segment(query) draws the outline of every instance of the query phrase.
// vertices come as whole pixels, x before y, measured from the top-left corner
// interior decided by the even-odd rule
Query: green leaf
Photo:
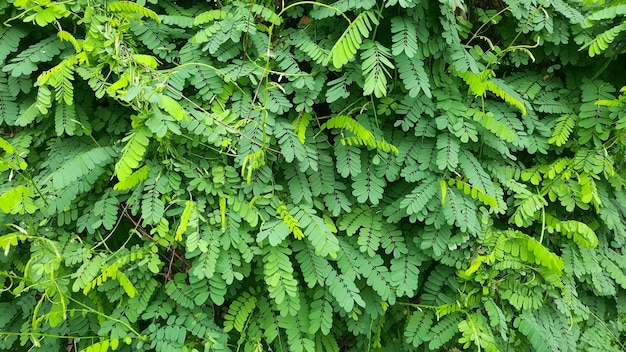
[[[361,55],[362,64],[361,67],[365,76],[364,89],[363,94],[366,95],[374,94],[378,98],[380,98],[387,95],[387,78],[392,76],[390,70],[395,68],[393,64],[390,60],[391,56],[391,51],[378,42],[368,40],[363,45],[363,51]]]
[[[308,242],[296,242],[292,244],[296,253],[296,259],[299,263],[303,274],[303,278],[310,289],[316,286],[316,285],[323,286],[330,272],[335,271],[326,258],[316,255],[313,247]]]
[[[60,190],[69,186],[77,180],[83,177],[97,169],[99,169],[108,164],[112,159],[115,154],[114,148],[108,147],[98,147],[79,154],[79,155],[65,163],[65,164],[49,176],[52,181],[53,187]]]
[[[407,343],[411,344],[415,347],[418,347],[431,338],[429,332],[433,324],[434,314],[432,310],[424,311],[420,309],[409,316],[408,322],[405,328],[404,335]]]
[[[377,177],[372,169],[369,168],[361,172],[355,177],[354,176],[352,186],[353,190],[352,193],[357,199],[358,203],[364,203],[369,200],[373,205],[377,205],[383,196],[385,183],[384,179]]]
[[[147,179],[150,167],[146,165],[131,173],[125,181],[120,181],[114,185],[113,190],[127,190],[131,189],[136,186],[141,182]]]
[[[195,203],[191,200],[185,201],[185,206],[182,214],[180,218],[180,223],[176,231],[174,239],[176,241],[182,241],[182,234],[186,232],[192,212],[193,212]]]
[[[372,24],[378,25],[378,21],[376,13],[372,11],[364,11],[358,15],[356,19],[350,23],[348,27],[339,38],[330,51],[329,56],[332,60],[334,67],[338,69],[347,64],[349,60],[355,56],[364,38],[368,38],[373,28]]]
[[[430,176],[423,180],[422,180],[420,184],[411,191],[411,193],[404,197],[400,204],[400,208],[405,208],[408,215],[419,213],[422,211],[426,205],[427,202],[439,192],[439,182],[434,176]]]
[[[269,297],[275,301],[280,311],[281,315],[296,315],[300,307],[300,300],[298,290],[298,281],[293,277],[294,270],[291,262],[288,256],[292,253],[290,249],[283,245],[278,246],[272,246],[266,247],[263,259],[264,264],[263,267],[264,278],[269,292]]]
[[[226,11],[217,9],[215,10],[211,10],[200,13],[194,17],[194,25],[196,26],[211,22],[217,20],[223,19],[227,17],[229,13]]]
[[[178,121],[180,121],[184,118],[189,118],[185,111],[182,107],[177,101],[170,97],[166,95],[160,95],[159,97],[158,106],[164,110]]]
[[[4,65],[2,69],[3,72],[11,72],[11,76],[16,77],[24,75],[29,75],[38,69],[37,64],[50,61],[57,55],[61,53],[61,49],[63,49],[67,46],[57,38],[52,36],[36,43],[23,50],[16,56],[11,59],[8,64]]]
[[[355,304],[359,306],[364,307],[366,304],[360,294],[360,292],[353,280],[343,274],[338,274],[334,271],[331,271],[326,280],[326,285],[329,289],[330,294],[334,297],[341,308],[345,311],[349,313],[355,308]]]
[[[343,177],[346,178],[350,176],[354,177],[358,175],[362,170],[361,165],[360,149],[352,146],[346,146],[341,144],[337,144],[334,150],[335,155],[337,159],[337,163],[336,165],[338,173]]]
[[[291,232],[290,230],[284,222],[276,220],[272,220],[263,224],[259,233],[256,241],[260,243],[266,239],[268,239],[270,245],[275,246],[279,245]]]
[[[18,245],[18,240],[20,236],[18,232],[15,232],[1,236],[0,237],[0,247],[5,250],[4,251],[4,256],[8,256],[11,247],[14,247]]]
[[[329,294],[321,289],[315,292],[311,305],[309,315],[310,323],[308,333],[314,334],[319,331],[325,335],[329,335],[331,331],[333,323],[333,313],[334,313]]]
[[[327,225],[322,218],[318,217],[314,210],[306,207],[301,207],[294,216],[302,226],[305,236],[315,249],[315,254],[324,257],[329,256],[333,258],[336,258],[339,251],[338,241],[332,230]]]
[[[485,97],[488,90],[508,103],[516,107],[521,111],[522,115],[526,115],[526,109],[523,98],[516,92],[504,81],[494,78],[495,74],[492,70],[487,70],[477,74],[467,71],[456,74],[460,77],[464,79],[469,86],[471,91],[478,96]]]
[[[503,140],[510,143],[515,142],[516,136],[512,130],[504,124],[497,119],[494,114],[490,112],[484,113],[478,110],[474,110],[474,120],[481,123],[483,127],[484,127],[491,132]]]
[[[117,177],[120,182],[126,181],[132,174],[132,170],[138,168],[149,145],[151,133],[146,127],[135,130],[123,140],[127,142],[122,151],[121,157],[115,166],[115,169]]]
[[[456,169],[458,164],[459,159],[460,143],[456,137],[448,133],[445,133],[438,136],[436,144],[437,151],[437,161],[436,159],[437,167],[441,170],[447,169],[452,171]]]
[[[416,54],[418,50],[418,41],[416,27],[414,23],[409,18],[403,17],[395,17],[391,19],[391,32],[394,33],[392,37],[393,44],[392,48],[393,56],[397,58],[402,52],[409,58],[413,58]]]
[[[120,271],[119,270],[116,274],[116,278],[120,285],[124,290],[129,297],[132,298],[136,295],[137,291],[133,284],[132,283],[124,273]]]
[[[229,333],[233,328],[237,331],[240,332],[244,331],[251,313],[256,309],[257,298],[247,292],[243,292],[237,299],[233,301],[228,310],[228,313],[224,317],[224,331]]]
[[[390,275],[389,281],[392,286],[396,288],[396,295],[399,297],[405,296],[412,297],[417,290],[419,284],[418,280],[420,271],[419,267],[421,263],[417,257],[412,255],[405,255],[391,260]]]
[[[564,145],[569,139],[570,135],[574,128],[576,123],[577,117],[576,115],[563,115],[557,119],[557,124],[554,129],[551,137],[547,142],[559,146]]]
[[[18,26],[8,26],[0,29],[0,63],[4,65],[6,58],[12,53],[18,50],[20,40],[27,36],[28,32],[25,28]]]
[[[559,232],[571,239],[576,243],[587,248],[595,248],[598,244],[598,239],[594,231],[585,223],[575,220],[571,220],[561,221],[549,214],[545,214],[546,227],[550,233]]]
[[[6,213],[18,214],[22,214],[26,213],[31,214],[38,210],[39,208],[33,201],[32,197],[36,195],[33,189],[23,185],[19,185],[11,188],[1,194],[0,195],[0,210]]]
[[[481,162],[470,152],[466,150],[463,150],[460,155],[459,164],[465,175],[473,187],[477,187],[482,190],[488,195],[494,196],[496,195],[494,183],[482,166]]]
[[[292,125],[285,123],[281,123],[276,126],[276,135],[279,139],[279,143],[281,147],[282,154],[286,161],[290,163],[297,159],[300,172],[304,172],[310,169],[314,171],[318,171],[318,156],[314,149],[308,144],[304,144],[299,136],[294,133],[294,129]]]
[[[458,323],[459,316],[456,314],[447,315],[433,325],[431,329],[430,333],[432,337],[428,345],[429,349],[434,350],[440,348],[452,339],[459,330]]]
[[[592,40],[586,44],[583,48],[588,47],[588,55],[591,57],[601,54],[606,51],[613,42],[618,38],[623,31],[626,31],[626,22],[622,23],[622,24],[614,26],[603,32],[599,34]]]
[[[408,95],[413,98],[418,97],[419,93],[423,92],[426,97],[432,98],[430,83],[423,61],[418,56],[410,57],[407,55],[399,55],[394,57],[397,64],[399,74],[404,86],[408,91]]]
[[[458,342],[463,344],[463,348],[469,348],[473,343],[476,347],[480,348],[484,346],[488,351],[498,351],[495,342],[495,338],[491,330],[486,323],[486,318],[480,313],[469,314],[466,320],[461,321],[458,326],[459,330],[462,334],[462,336]]]
[[[129,1],[118,1],[107,4],[107,10],[113,12],[119,12],[138,15],[138,17],[147,17],[152,19],[159,23],[160,23],[160,18],[155,12],[140,5]]]

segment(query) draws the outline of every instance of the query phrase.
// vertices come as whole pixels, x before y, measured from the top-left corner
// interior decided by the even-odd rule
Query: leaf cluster
[[[224,1],[190,4],[168,0],[76,2],[17,0],[0,5],[0,71],[0,349],[56,351],[420,351],[427,350],[528,351],[623,350],[626,333],[626,174],[626,95],[623,66],[624,5],[618,2],[588,4],[568,0],[481,2],[395,0],[335,1]]]

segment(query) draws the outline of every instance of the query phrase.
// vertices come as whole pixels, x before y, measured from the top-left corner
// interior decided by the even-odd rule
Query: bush
[[[0,3],[0,149],[0,223],[4,224],[0,233],[0,349],[58,351],[420,351],[424,350],[553,351],[618,351],[626,349],[626,227],[625,160],[626,97],[623,66],[626,4],[567,1],[441,1],[395,0],[175,2],[170,0],[130,1],[75,0],[61,1],[14,0]]]

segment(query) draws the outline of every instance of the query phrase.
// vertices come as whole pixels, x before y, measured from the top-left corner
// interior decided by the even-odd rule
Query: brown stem
[[[145,228],[144,228],[130,215],[125,207],[123,206],[122,211],[123,216],[127,218],[134,226],[137,231],[143,236],[149,239],[153,242],[157,242],[156,241],[153,236],[151,236]],[[171,271],[173,263],[174,257],[178,259],[184,263],[186,269],[188,270],[191,266],[186,260],[175,248],[171,248],[172,254],[169,265],[168,270],[166,274],[166,280],[169,280],[171,277]]]

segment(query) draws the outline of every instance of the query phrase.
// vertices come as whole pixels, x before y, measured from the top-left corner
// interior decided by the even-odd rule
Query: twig
[[[127,218],[135,227],[138,232],[143,236],[149,239],[153,242],[158,242],[138,223],[127,211],[125,207],[122,211],[123,216]],[[173,259],[175,257],[183,262],[186,268],[188,269],[191,267],[187,261],[180,254],[175,248],[172,248],[172,252],[173,256],[171,257],[170,266],[171,267],[167,270],[171,270]]]

